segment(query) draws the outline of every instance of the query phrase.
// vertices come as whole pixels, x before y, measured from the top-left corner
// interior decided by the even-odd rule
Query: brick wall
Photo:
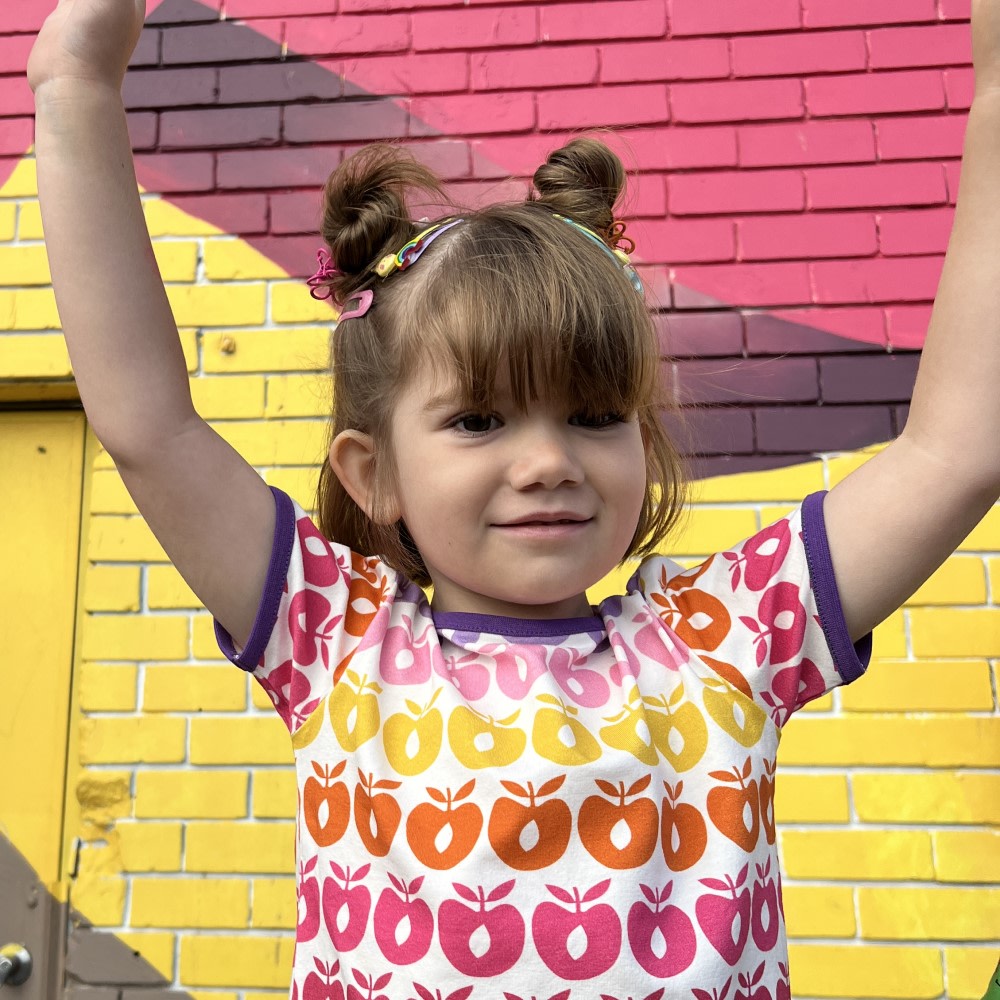
[[[310,506],[329,399],[324,371],[332,313],[309,297],[300,279],[314,269],[319,187],[342,156],[371,139],[402,139],[466,200],[517,196],[546,153],[583,128],[617,126],[612,142],[634,174],[627,217],[662,336],[665,376],[696,409],[692,416],[698,503],[669,551],[686,563],[739,540],[854,468],[901,429],[950,231],[972,75],[968,4],[947,0],[629,0],[546,4],[369,0],[334,0],[149,0],[150,16],[124,89],[147,221],[180,330],[197,410],[268,480]],[[137,514],[108,456],[99,454],[90,471],[79,676],[79,759],[73,764],[82,848],[71,903],[93,924],[141,953],[169,986],[206,1000],[264,1000],[287,988],[295,910],[292,849],[295,796],[287,734],[244,674],[220,662],[210,620]],[[1000,923],[1000,812],[996,660],[1000,655],[1000,513],[995,509],[936,575],[875,633],[875,663],[862,682],[812,703],[784,732],[776,806],[796,997],[980,997],[995,963]],[[0,10],[0,392],[14,406],[72,395],[72,377],[47,274],[31,153],[32,99],[21,77],[32,35],[51,2],[25,0]],[[628,577],[623,571],[593,590],[597,598]]]

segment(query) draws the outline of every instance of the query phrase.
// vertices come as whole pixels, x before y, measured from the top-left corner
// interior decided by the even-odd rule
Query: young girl
[[[414,222],[404,196],[414,188],[440,194],[436,179],[413,161],[384,147],[366,148],[335,171],[325,190],[322,264],[309,287],[341,308],[333,355],[335,412],[314,524],[297,501],[265,483],[194,411],[175,328],[142,221],[118,90],[144,18],[142,0],[62,0],[41,31],[28,68],[36,99],[39,192],[56,295],[85,411],[153,532],[215,619],[220,649],[264,686],[291,735],[298,775],[298,921],[291,996],[418,998],[789,998],[790,985],[773,812],[776,752],[783,725],[801,705],[862,675],[871,657],[871,629],[907,599],[983,516],[1000,492],[1000,420],[995,177],[1000,168],[999,0],[973,5],[977,95],[968,123],[961,202],[906,432],[848,478],[745,541],[686,571],[660,553],[685,499],[678,457],[662,427],[656,339],[615,208],[624,180],[620,161],[599,142],[578,139],[548,156],[529,200]],[[623,593],[591,607],[585,591],[628,557],[642,560]]]

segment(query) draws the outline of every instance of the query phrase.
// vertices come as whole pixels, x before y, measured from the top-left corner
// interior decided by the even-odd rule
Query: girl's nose
[[[579,458],[568,435],[562,430],[547,422],[537,422],[525,427],[513,442],[516,451],[511,462],[511,482],[517,489],[524,489],[537,484],[553,489],[565,483],[580,483],[584,479],[583,471]]]

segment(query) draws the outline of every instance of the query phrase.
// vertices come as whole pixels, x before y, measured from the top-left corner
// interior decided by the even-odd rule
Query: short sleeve
[[[220,650],[231,662],[254,675],[268,695],[293,735],[331,690],[389,596],[395,591],[398,574],[376,557],[366,557],[324,537],[300,504],[276,487],[270,487],[276,503],[275,532],[266,580],[247,646],[238,652],[230,634],[214,619],[215,633]]]
[[[797,509],[730,549],[716,553],[700,564],[685,571],[662,555],[645,558],[636,573],[637,586],[654,612],[702,662],[753,697],[780,728],[797,709],[837,686],[853,682],[864,673],[871,659],[872,633],[853,643],[848,633],[830,555],[823,510],[824,491],[810,494]]]

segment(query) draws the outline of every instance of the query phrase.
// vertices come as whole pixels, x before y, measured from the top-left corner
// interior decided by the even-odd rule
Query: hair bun
[[[591,138],[578,138],[553,151],[534,174],[533,183],[539,194],[538,201],[554,211],[567,216],[599,233],[608,241],[612,238],[611,231],[614,220],[614,206],[625,185],[626,175],[620,159],[606,144]]]

